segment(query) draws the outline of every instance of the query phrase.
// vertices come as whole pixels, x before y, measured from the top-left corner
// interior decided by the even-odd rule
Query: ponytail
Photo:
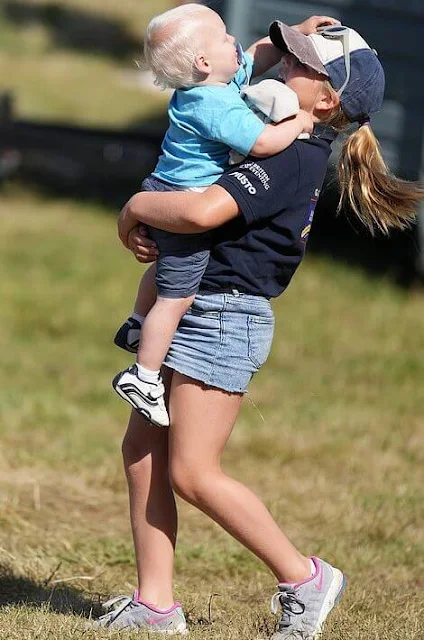
[[[338,172],[341,191],[338,207],[338,213],[346,204],[373,235],[376,229],[387,235],[391,228],[403,229],[409,226],[415,219],[420,200],[424,199],[424,188],[417,183],[400,179],[390,173],[381,154],[380,146],[370,126],[361,126],[348,136],[343,145],[338,165]],[[327,123],[331,125],[338,131],[344,130],[350,123],[339,107],[332,115]]]

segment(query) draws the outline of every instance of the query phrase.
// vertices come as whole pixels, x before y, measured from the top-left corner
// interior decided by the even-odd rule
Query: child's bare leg
[[[137,295],[134,307],[134,312],[138,314],[142,318],[146,317],[156,301],[156,268],[154,262],[145,272],[141,278]]]
[[[194,300],[193,292],[197,290],[209,258],[209,251],[205,249],[190,253],[187,248],[183,251],[171,250],[161,253],[157,267],[156,282],[158,294],[155,303],[145,318],[133,318],[128,320],[128,324],[137,324],[140,330],[136,364],[117,374],[112,383],[113,387],[118,394],[153,424],[163,428],[169,426],[169,419],[164,400],[164,388],[160,374],[160,370],[170,346],[174,335],[182,317]],[[133,350],[134,342],[132,342],[127,350]],[[140,301],[142,299],[143,287],[141,287]],[[178,298],[168,296],[178,295]]]
[[[168,298],[158,297],[155,303],[147,315],[142,328],[139,348],[137,356],[137,362],[143,367],[148,370],[158,372],[161,367],[173,338],[174,334],[183,315],[191,305],[194,299],[194,295],[186,298]]]
[[[135,303],[133,312],[131,315],[119,329],[115,336],[114,341],[116,345],[129,352],[136,353],[139,347],[140,333],[145,318],[155,303],[157,294],[156,285],[156,265],[152,264],[141,278]]]
[[[137,363],[116,375],[112,384],[117,393],[140,413],[152,423],[160,427],[169,427],[169,419],[164,400],[164,389],[160,373],[160,369],[167,353],[177,327],[181,318],[193,301],[195,295],[185,298],[168,298],[158,297],[152,308],[145,318],[140,335],[140,344],[137,356]]]

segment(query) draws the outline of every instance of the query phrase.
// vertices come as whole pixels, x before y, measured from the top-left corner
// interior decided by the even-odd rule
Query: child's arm
[[[340,21],[331,17],[327,16],[312,16],[307,19],[301,23],[296,25],[292,25],[292,27],[300,32],[305,35],[309,35],[313,33],[317,33],[319,28],[327,26],[340,25]]]
[[[273,45],[269,37],[264,37],[251,45],[247,51],[253,58],[253,77],[261,75],[267,71],[279,62],[283,53]],[[298,25],[293,25],[293,27],[305,35],[316,33],[318,28],[324,26],[339,24],[339,21],[329,16],[312,16]]]
[[[305,111],[299,110],[298,114],[294,117],[276,124],[267,124],[251,149],[249,155],[256,157],[265,157],[273,155],[282,151],[290,145],[302,133],[312,133],[313,127],[313,120],[311,115]]]
[[[274,46],[269,37],[264,37],[251,45],[247,51],[253,58],[253,67],[252,78],[263,74],[279,62],[281,58],[282,54],[281,50]]]

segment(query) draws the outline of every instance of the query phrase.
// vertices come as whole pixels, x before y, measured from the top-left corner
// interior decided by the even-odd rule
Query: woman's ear
[[[204,54],[199,54],[195,56],[194,63],[195,68],[201,73],[207,75],[211,74],[211,65],[209,61]]]
[[[314,113],[321,119],[325,118],[325,116],[329,116],[334,109],[339,106],[340,102],[340,98],[336,91],[327,87],[323,82],[322,89],[318,95],[315,104],[314,109]]]

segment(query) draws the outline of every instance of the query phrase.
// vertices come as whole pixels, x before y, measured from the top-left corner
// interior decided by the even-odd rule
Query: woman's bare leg
[[[151,603],[162,609],[169,609],[174,603],[172,585],[173,577],[174,554],[177,532],[177,515],[174,497],[168,478],[168,429],[152,426],[133,410],[122,446],[125,470],[129,488],[130,514],[138,576],[140,597],[145,602]]]
[[[211,517],[267,565],[279,581],[297,582],[310,576],[310,560],[300,554],[284,534],[259,498],[243,485],[227,476],[220,467],[220,457],[233,428],[242,400],[241,394],[231,394],[215,388],[208,388],[196,381],[174,371],[171,388],[170,409],[172,424],[169,447],[170,459],[170,477],[173,488],[181,496]]]

